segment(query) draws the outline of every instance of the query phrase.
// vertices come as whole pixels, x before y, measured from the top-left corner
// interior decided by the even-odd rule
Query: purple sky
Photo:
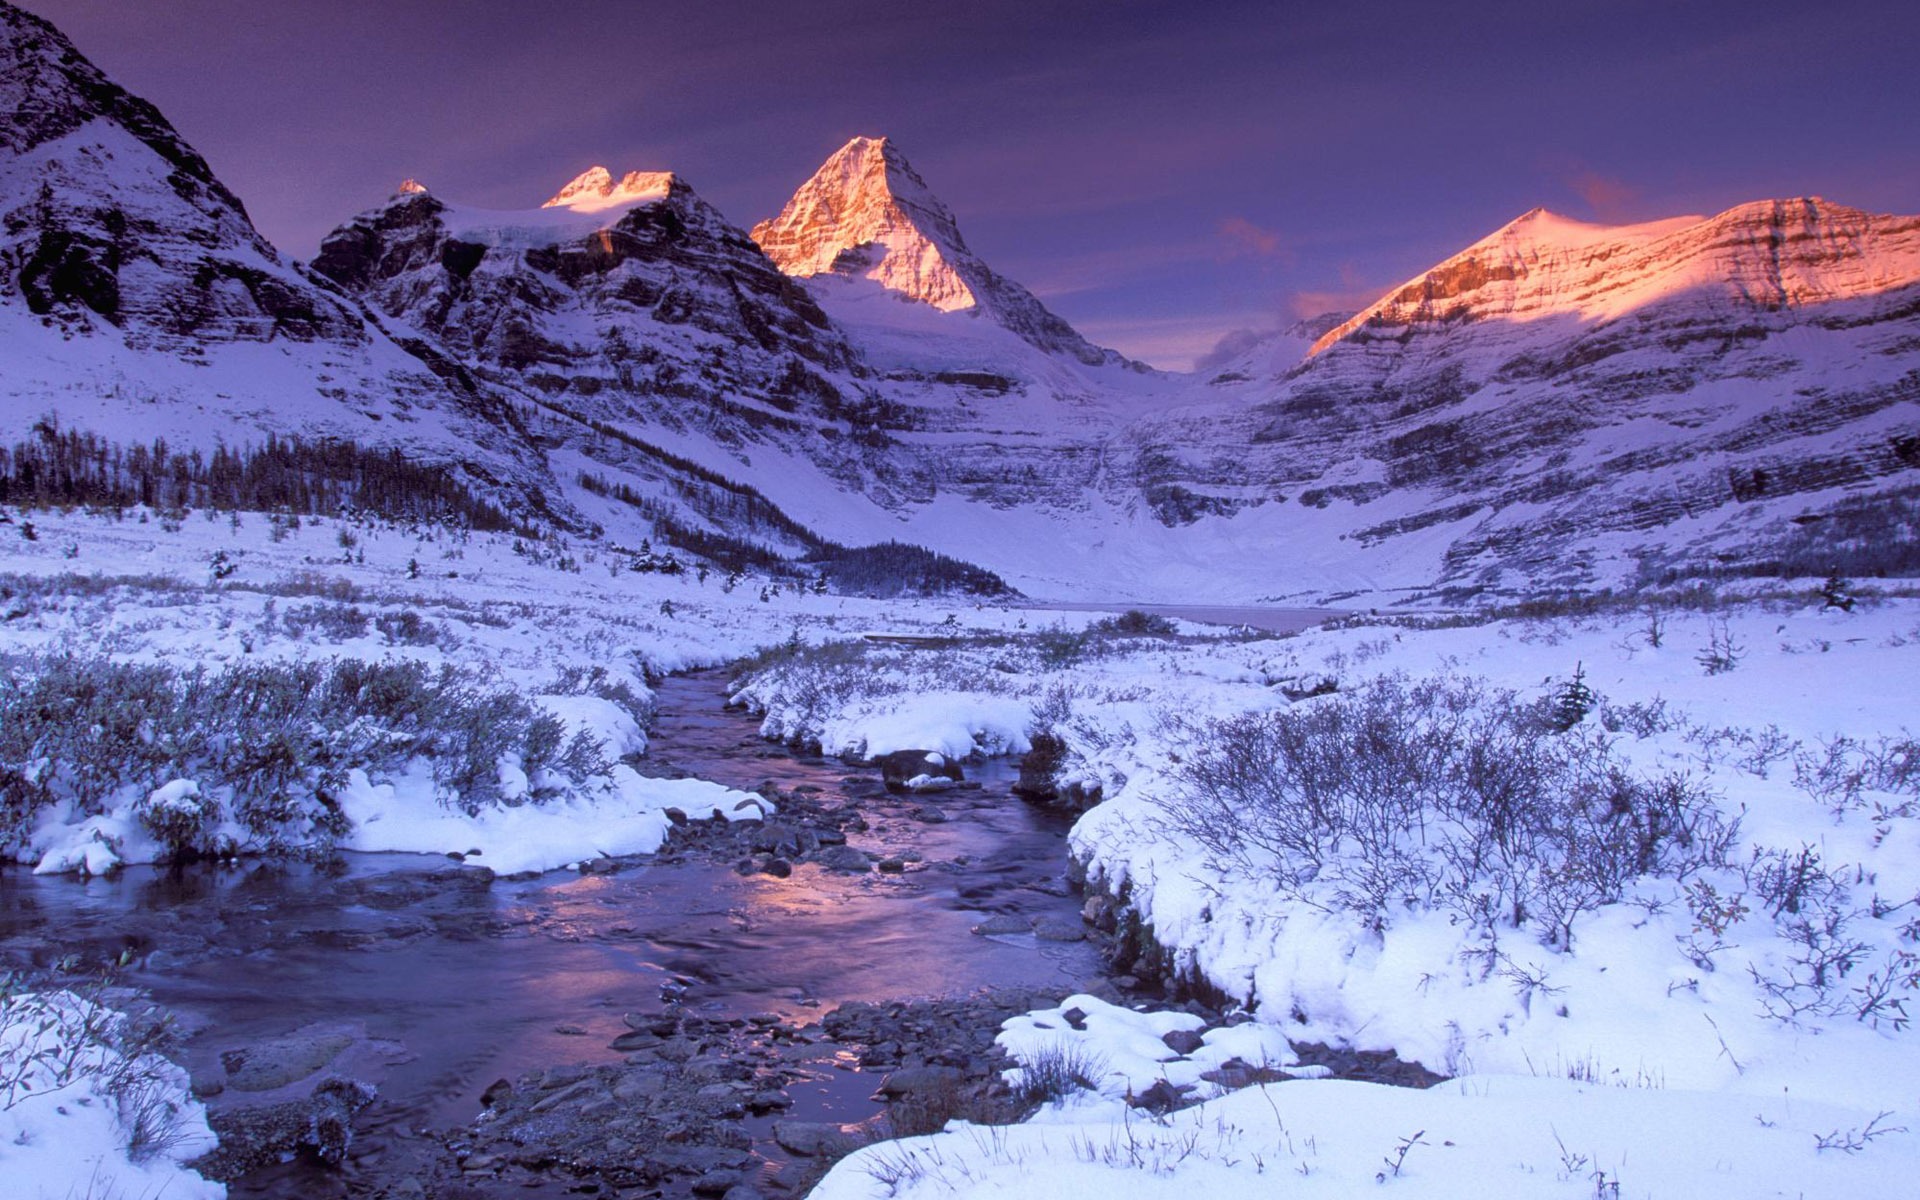
[[[1910,0],[1455,3],[1290,3],[966,0],[924,5],[893,0],[672,0],[24,0],[123,84],[157,104],[245,202],[263,233],[295,257],[311,256],[324,232],[415,175],[448,199],[497,208],[532,207],[585,167],[675,170],[742,227],[771,214],[829,153],[854,134],[889,134],[956,214],[972,248],[1098,341],[1166,367],[1184,368],[1234,330],[1274,328],[1315,311],[1355,307],[1538,204],[1584,219],[1631,220],[1722,209],[1747,200],[1810,193],[1877,211],[1920,212],[1920,3]]]

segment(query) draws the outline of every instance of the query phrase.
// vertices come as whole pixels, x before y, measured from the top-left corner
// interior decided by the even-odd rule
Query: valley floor
[[[0,647],[16,689],[35,678],[106,679],[104,664],[153,668],[185,707],[102,713],[85,733],[127,767],[114,788],[0,732],[11,794],[34,797],[0,842],[21,870],[96,871],[163,855],[172,836],[227,854],[330,838],[346,849],[456,853],[506,874],[656,847],[674,814],[756,820],[769,805],[746,792],[641,775],[649,675],[756,654],[736,697],[765,714],[765,734],[837,753],[1052,754],[1051,787],[1088,807],[1069,844],[1090,885],[1089,918],[1115,931],[1138,961],[1240,1006],[1251,1019],[1186,1042],[1187,1017],[1135,1013],[1086,995],[1009,1022],[1000,1040],[1051,1104],[1020,1127],[970,1126],[868,1148],[841,1162],[816,1196],[1246,1192],[1279,1184],[1335,1196],[1381,1186],[1424,1196],[1896,1195],[1920,1165],[1920,1065],[1906,1011],[1920,982],[1919,601],[1863,595],[1851,611],[1824,606],[1813,589],[1549,617],[1350,621],[1292,636],[958,601],[872,601],[632,568],[634,557],[549,543],[374,525],[37,514],[0,530]],[[43,1194],[219,1194],[175,1167],[205,1141],[184,1082],[149,1060],[140,1086],[186,1114],[177,1139],[129,1158],[109,1050],[135,1042],[81,1032],[100,1047],[100,1067],[0,1092],[0,1157]],[[341,692],[340,660],[387,666],[357,684],[355,738],[278,737],[311,769],[264,803],[223,741],[195,742],[189,770],[162,769],[174,722],[194,719],[192,679]],[[1426,1092],[1319,1078],[1290,1049],[1306,1042],[1394,1052],[1451,1078]],[[471,751],[416,726],[422,708],[463,723],[512,710],[511,750],[461,774],[443,766]],[[68,1037],[9,1019],[0,1068]],[[1273,771],[1277,746],[1327,758],[1320,775]],[[375,694],[396,679],[420,693],[400,705]],[[582,734],[600,754],[561,752]]]

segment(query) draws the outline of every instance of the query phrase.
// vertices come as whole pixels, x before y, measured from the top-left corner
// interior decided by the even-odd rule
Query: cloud
[[[1304,290],[1294,292],[1287,300],[1287,310],[1294,319],[1303,321],[1329,314],[1339,313],[1343,318],[1353,315],[1380,298],[1383,289],[1373,288]]]
[[[1076,320],[1076,327],[1092,341],[1165,370],[1190,371],[1201,359],[1210,358],[1222,342],[1243,333],[1256,337],[1262,336],[1254,326],[1270,317],[1252,310],[1218,314],[1202,313],[1141,318]],[[1223,326],[1231,331],[1223,334]]]
[[[1305,321],[1334,312],[1348,317],[1371,305],[1386,292],[1387,286],[1367,280],[1353,262],[1345,262],[1339,267],[1340,286],[1336,288],[1297,290],[1287,300],[1287,309],[1295,320]]]
[[[1295,256],[1279,233],[1265,228],[1243,217],[1231,216],[1220,220],[1216,229],[1226,243],[1226,258],[1248,257],[1271,259],[1290,264]]]
[[[1193,361],[1193,369],[1200,372],[1213,371],[1254,349],[1266,338],[1272,336],[1272,331],[1264,333],[1248,328],[1233,329],[1221,336],[1210,350],[1195,357]]]
[[[1634,209],[1641,196],[1640,189],[1615,178],[1583,168],[1574,172],[1566,182],[1568,187],[1586,203],[1592,216],[1600,221],[1608,223],[1624,223],[1632,219]]]

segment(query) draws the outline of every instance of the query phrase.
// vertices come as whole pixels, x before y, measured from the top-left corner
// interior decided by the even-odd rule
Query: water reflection
[[[103,962],[133,952],[132,980],[185,1017],[187,1065],[199,1075],[216,1075],[220,1051],[317,1022],[350,1022],[374,1047],[352,1069],[382,1087],[383,1103],[370,1112],[373,1141],[403,1142],[413,1127],[460,1125],[476,1115],[479,1093],[494,1080],[558,1063],[612,1061],[624,1014],[659,1012],[663,984],[682,990],[686,1011],[730,1018],[768,1012],[798,1018],[845,1001],[967,994],[985,983],[1069,992],[1099,973],[1090,946],[971,935],[986,911],[1074,921],[1078,907],[1061,886],[1064,823],[1007,795],[1010,770],[994,769],[982,791],[958,791],[892,809],[854,842],[875,851],[921,855],[907,874],[838,875],[804,863],[786,880],[696,861],[645,866],[614,874],[487,882],[481,874],[421,856],[354,856],[334,864],[267,863],[168,870],[134,869],[89,882],[0,869],[0,963],[44,965],[69,952]],[[737,786],[811,787],[843,796],[844,765],[772,755],[749,719],[719,713],[721,680],[709,675],[668,681],[653,739],[658,764]],[[299,1186],[276,1184],[234,1194],[300,1195]],[[930,804],[949,819],[932,824],[911,815]],[[850,1089],[827,1079],[822,1096]],[[854,791],[872,791],[870,773]]]

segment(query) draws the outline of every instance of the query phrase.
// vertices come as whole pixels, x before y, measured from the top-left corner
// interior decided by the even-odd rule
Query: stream
[[[845,1002],[967,996],[986,985],[1056,998],[1100,981],[1100,956],[1091,944],[1018,932],[982,936],[973,927],[998,915],[1000,928],[1078,929],[1080,904],[1064,883],[1066,819],[1010,795],[1011,764],[969,765],[967,787],[921,797],[886,794],[874,769],[793,756],[759,738],[756,718],[724,708],[727,673],[715,670],[672,677],[659,684],[647,772],[690,775],[860,814],[846,842],[905,869],[851,874],[796,860],[790,876],[739,873],[722,855],[689,850],[519,879],[499,879],[444,859],[413,855],[352,855],[328,864],[257,862],[176,870],[134,868],[92,881],[0,869],[0,966],[48,965],[68,954],[99,962],[130,956],[123,979],[178,1015],[184,1061],[214,1108],[277,1098],[272,1087],[238,1095],[203,1083],[235,1071],[234,1051],[290,1038],[333,1054],[326,1069],[377,1085],[380,1097],[356,1119],[356,1141],[337,1169],[299,1158],[249,1171],[230,1187],[233,1197],[292,1198],[427,1194],[393,1182],[446,1175],[449,1147],[481,1112],[483,1090],[562,1065],[630,1062],[612,1043],[668,1010],[692,1018],[689,1027],[805,1029]],[[813,1121],[858,1122],[874,1115],[879,1070],[861,1071],[858,1050],[812,1033],[796,1038],[784,1113]],[[457,1188],[428,1187],[435,1195],[651,1195],[664,1193],[534,1174],[496,1181],[467,1167]],[[785,1156],[761,1119],[744,1120],[754,1159],[747,1181],[778,1193]]]

